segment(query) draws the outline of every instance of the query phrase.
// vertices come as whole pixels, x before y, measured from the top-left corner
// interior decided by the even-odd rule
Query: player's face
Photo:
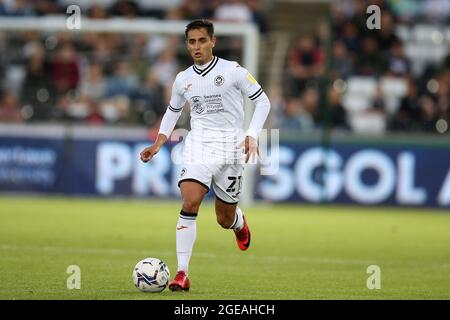
[[[188,36],[186,41],[187,43],[187,48],[190,54],[193,59],[195,64],[202,65],[208,62],[212,59],[212,49],[215,45],[216,41],[215,37],[211,38],[208,34],[206,28],[202,28],[198,29],[193,29],[188,32]]]

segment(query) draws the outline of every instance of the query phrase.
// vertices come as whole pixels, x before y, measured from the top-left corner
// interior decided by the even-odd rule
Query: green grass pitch
[[[212,203],[205,203],[200,210],[197,225],[197,238],[190,266],[191,292],[140,293],[132,284],[131,273],[136,262],[146,257],[157,257],[167,262],[173,276],[176,270],[175,228],[180,206],[179,201],[169,202],[146,200],[115,200],[7,197],[0,198],[0,299],[254,299],[450,299],[450,213],[442,211],[402,209],[324,206],[258,205],[252,208],[244,208],[252,233],[252,244],[248,252],[242,252],[236,247],[233,231],[222,229],[216,222]],[[68,265],[78,265],[81,270],[81,289],[67,290],[66,281],[69,276],[66,272]],[[371,275],[366,272],[369,265],[378,265],[381,271],[381,289],[367,289],[367,280]]]

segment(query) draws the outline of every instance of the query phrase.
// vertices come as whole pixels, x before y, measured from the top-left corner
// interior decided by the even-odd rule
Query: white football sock
[[[243,214],[240,208],[236,206],[236,210],[235,219],[233,223],[230,228],[236,231],[240,231],[243,227],[244,225]]]
[[[187,274],[188,272],[189,261],[192,254],[192,250],[196,239],[196,222],[197,214],[189,213],[182,211],[178,220],[176,231],[176,248],[178,263],[178,271],[184,270]]]

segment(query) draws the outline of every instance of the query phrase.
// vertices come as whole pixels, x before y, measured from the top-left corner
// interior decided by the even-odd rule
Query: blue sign
[[[270,175],[257,175],[255,187],[255,199],[277,202],[336,203],[374,205],[398,205],[444,207],[450,207],[450,153],[447,148],[429,147],[405,147],[395,146],[371,147],[342,142],[327,149],[312,143],[281,143],[279,147],[279,168]],[[149,145],[149,141],[125,140],[109,140],[2,138],[0,142],[0,191],[26,191],[80,195],[114,196],[118,195],[137,196],[156,196],[164,198],[179,196],[177,184],[181,166],[182,144],[165,144],[151,162],[145,164],[140,161],[139,154],[142,149]]]
[[[296,201],[316,203],[321,202],[344,203],[355,203],[369,205],[376,205],[380,204],[389,205],[430,206],[445,207],[450,205],[450,154],[447,149],[441,148],[425,147],[416,148],[388,147],[377,148],[348,144],[340,144],[327,149],[313,145],[304,145],[285,144],[280,146],[280,168],[276,174],[271,176],[260,176],[256,186],[257,198],[275,201]]]

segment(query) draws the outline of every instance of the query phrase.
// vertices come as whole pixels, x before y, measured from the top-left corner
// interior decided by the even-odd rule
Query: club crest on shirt
[[[202,97],[198,96],[194,96],[190,98],[191,103],[190,103],[192,107],[192,111],[196,112],[197,114],[201,114],[204,110],[205,108],[203,104]]]
[[[219,75],[215,77],[214,82],[216,86],[220,86],[223,85],[224,81],[224,77],[221,75]]]

